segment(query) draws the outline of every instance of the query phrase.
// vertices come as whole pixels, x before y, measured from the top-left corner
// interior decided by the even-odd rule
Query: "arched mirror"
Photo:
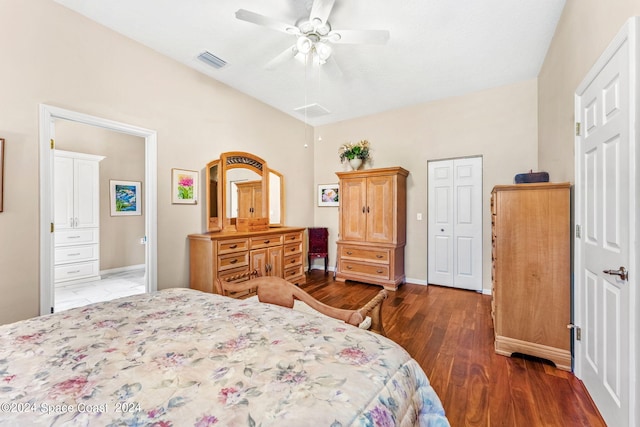
[[[214,232],[224,230],[229,231],[238,230],[246,226],[250,221],[269,227],[283,226],[285,220],[284,197],[284,176],[279,172],[269,168],[264,160],[250,153],[240,152],[221,153],[221,157],[208,163],[206,169],[206,201],[207,231]]]

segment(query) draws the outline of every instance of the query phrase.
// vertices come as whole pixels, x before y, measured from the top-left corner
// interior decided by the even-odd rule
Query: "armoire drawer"
[[[70,246],[56,247],[55,250],[54,261],[55,265],[66,264],[76,262],[95,260],[99,258],[99,244],[91,244],[89,245]]]
[[[286,244],[284,247],[284,256],[286,256],[294,254],[302,254],[302,242],[300,242],[296,243]]]
[[[362,275],[369,276],[381,279],[389,280],[390,278],[388,265],[380,265],[356,262],[346,260],[342,259],[340,262],[340,271],[356,275]]]
[[[303,240],[303,233],[301,232],[295,232],[291,233],[288,233],[284,235],[284,244],[292,243],[297,242],[301,243]]]
[[[373,249],[351,246],[340,246],[340,257],[343,259],[348,259],[361,260],[370,262],[389,263],[390,257],[390,251],[386,249]]]
[[[304,277],[304,273],[302,264],[292,267],[285,267],[284,271],[283,278],[293,283],[297,283],[299,282],[294,279],[302,277]]]
[[[69,281],[94,276],[98,276],[99,272],[99,261],[91,261],[87,262],[61,265],[54,268],[55,280],[57,282]]]
[[[98,243],[99,241],[99,230],[95,228],[89,229],[79,229],[59,231],[55,231],[54,238],[55,246],[72,245]]]
[[[297,254],[286,256],[284,258],[284,264],[283,266],[285,269],[289,267],[298,265],[302,265],[302,255],[303,254],[299,253]]]

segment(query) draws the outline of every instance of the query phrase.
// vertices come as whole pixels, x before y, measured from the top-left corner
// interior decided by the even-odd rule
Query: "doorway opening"
[[[70,121],[141,138],[144,140],[144,181],[142,185],[143,206],[145,211],[144,222],[144,252],[143,263],[144,271],[142,282],[145,292],[157,291],[157,201],[156,197],[157,143],[157,136],[155,131],[142,128],[51,106],[42,104],[40,108],[40,315],[48,314],[55,310],[54,263],[55,259],[54,236],[54,188],[53,181],[55,154],[54,146],[56,121]]]

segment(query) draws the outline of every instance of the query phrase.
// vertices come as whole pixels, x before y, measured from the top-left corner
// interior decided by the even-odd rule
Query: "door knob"
[[[624,268],[626,267],[621,266],[618,270],[604,270],[602,271],[606,274],[612,275],[616,275],[620,276],[621,280],[627,280],[628,278],[628,271]]]

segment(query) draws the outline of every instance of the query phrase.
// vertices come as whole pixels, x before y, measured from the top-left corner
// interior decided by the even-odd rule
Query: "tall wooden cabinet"
[[[100,218],[99,213],[100,200],[99,183],[99,162],[105,157],[80,153],[56,150],[54,157],[55,166],[54,171],[54,244],[55,248],[54,261],[54,283],[60,283],[78,280],[99,279],[100,264],[99,233]]]
[[[571,370],[570,330],[566,328],[570,321],[570,183],[538,183],[533,184],[502,185],[494,187],[491,198],[492,226],[492,272],[493,290],[492,313],[494,324],[496,353],[509,356],[516,352],[553,361],[559,369]]]
[[[405,280],[404,265],[404,249],[406,242],[406,178],[410,172],[400,167],[336,173],[340,180],[339,196],[340,200],[340,218],[338,248],[338,261],[336,279],[340,281],[351,280],[380,285],[389,290],[395,290]]]

